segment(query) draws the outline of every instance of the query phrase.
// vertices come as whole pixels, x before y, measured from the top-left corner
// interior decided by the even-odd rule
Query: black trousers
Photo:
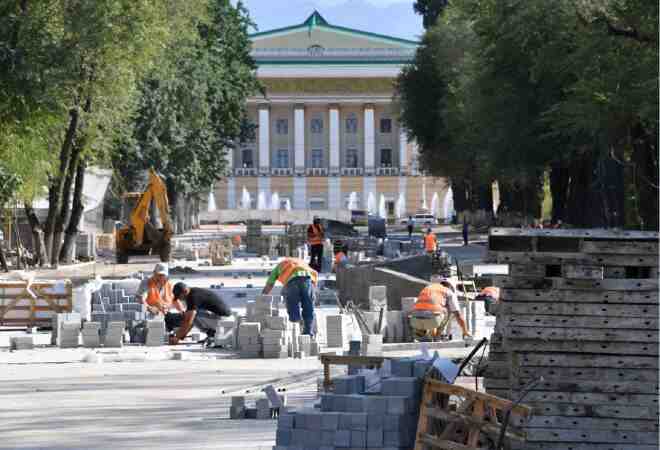
[[[323,247],[322,243],[317,245],[311,245],[310,265],[313,269],[320,273],[321,272],[323,255]]]

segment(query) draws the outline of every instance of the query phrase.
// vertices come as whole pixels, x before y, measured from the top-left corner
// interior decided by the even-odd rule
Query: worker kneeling
[[[294,258],[287,258],[278,264],[271,273],[262,292],[263,295],[268,295],[278,280],[284,287],[282,294],[285,298],[288,316],[291,322],[301,322],[301,309],[302,307],[303,334],[312,335],[313,333],[314,310],[313,299],[313,290],[318,282],[318,273],[302,260]]]
[[[431,339],[439,337],[444,329],[450,321],[452,316],[455,318],[461,328],[464,339],[471,337],[464,319],[461,314],[457,299],[456,290],[452,283],[447,278],[441,278],[436,282],[434,282],[422,290],[419,295],[413,312],[410,317],[411,326],[415,333],[416,338],[421,339],[426,338]]]

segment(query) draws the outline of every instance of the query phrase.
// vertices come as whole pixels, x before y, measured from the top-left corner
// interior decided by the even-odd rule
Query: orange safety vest
[[[167,280],[163,288],[163,293],[162,295],[154,279],[150,278],[148,281],[148,288],[146,301],[148,305],[152,306],[156,306],[162,304],[168,306],[172,304],[174,299],[173,292],[173,288],[172,284]]]
[[[492,297],[495,301],[499,300],[500,293],[500,289],[498,287],[494,287],[490,286],[483,289],[482,290],[480,294],[483,296],[488,296]]]
[[[321,245],[323,238],[323,229],[322,225],[311,224],[308,230],[308,243],[311,245]]]
[[[335,264],[340,264],[345,257],[346,259],[346,255],[342,252],[338,252],[335,256]]]
[[[436,241],[436,236],[432,233],[425,235],[424,240],[425,244],[425,248],[427,252],[432,252],[436,250],[437,240]]]
[[[423,289],[420,293],[414,307],[415,311],[430,311],[436,313],[441,313],[446,310],[447,298],[453,294],[450,289],[440,284],[433,283]]]
[[[317,272],[313,269],[306,263],[302,260],[293,258],[288,258],[290,259],[286,259],[280,263],[281,272],[277,279],[282,285],[286,285],[293,274],[296,270],[302,269],[306,271],[309,275],[312,280],[313,284],[316,285],[318,281],[318,276]]]

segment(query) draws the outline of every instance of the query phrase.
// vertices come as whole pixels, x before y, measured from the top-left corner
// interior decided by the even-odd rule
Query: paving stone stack
[[[75,348],[79,346],[80,329],[81,325],[80,321],[73,320],[71,321],[64,321],[60,323],[57,335],[57,346],[61,348]]]
[[[164,320],[147,320],[145,326],[145,346],[161,346],[167,344],[167,335]]]
[[[509,264],[509,276],[494,276],[494,284],[501,288],[501,301],[496,306],[496,328],[491,340],[489,363],[484,382],[489,393],[514,400],[518,399],[524,386],[543,377],[525,396],[523,402],[533,407],[533,415],[526,428],[527,438],[525,450],[649,450],[658,448],[658,234],[649,232],[597,230],[551,230],[491,229],[489,240],[489,257],[492,262]]]
[[[232,261],[233,257],[233,244],[231,238],[224,238],[217,240],[211,241],[209,244],[209,254],[212,266],[217,266],[230,265]]]
[[[282,414],[279,419],[274,450],[337,449],[367,449],[408,450],[413,448],[418,419],[422,382],[421,378],[410,376],[399,376],[400,372],[413,374],[416,362],[411,359],[402,361],[393,376],[381,381],[381,393],[366,394],[365,376],[359,375],[335,377],[333,381],[335,388],[334,393],[321,394],[321,409],[304,409],[291,413]]]
[[[126,325],[124,322],[108,322],[107,328],[104,330],[103,341],[104,347],[123,347],[123,336]]]
[[[10,339],[10,350],[32,350],[34,347],[34,341],[33,336],[11,336]]]
[[[255,253],[259,254],[262,244],[261,245],[262,235],[262,225],[261,221],[257,220],[248,220],[246,224],[247,231],[246,244],[246,248],[247,252],[251,253]]]
[[[288,345],[288,335],[286,330],[264,329],[261,334],[262,338],[262,350],[264,358],[287,358],[289,354]]]
[[[348,323],[350,319],[347,315],[330,315],[326,316],[326,319],[327,347],[334,348],[343,348],[347,346],[349,341],[349,328]]]
[[[361,349],[362,355],[367,356],[382,356],[382,350],[383,338],[382,334],[372,334],[366,335],[365,333],[362,337],[362,342]]]
[[[82,336],[83,346],[87,348],[97,348],[101,346],[101,324],[98,322],[84,322],[82,330]]]
[[[91,233],[83,232],[78,234],[75,243],[75,250],[76,256],[79,260],[88,261],[93,261],[96,257],[96,233]]]
[[[125,280],[123,281],[104,283],[100,289],[92,294],[92,312],[91,317],[92,321],[101,323],[101,328],[105,329],[110,321],[120,321],[127,322],[129,327],[133,326],[135,322],[145,321],[146,317],[146,310],[141,300],[135,294],[140,282],[139,280]]]
[[[387,286],[369,286],[369,311],[379,311],[384,308],[387,308]]]
[[[81,315],[78,313],[61,313],[53,315],[51,319],[51,345],[58,345],[57,339],[62,322],[75,322],[78,324],[78,328],[80,328],[81,319]]]
[[[238,328],[238,348],[240,352],[240,356],[244,358],[257,358],[261,357],[261,351],[262,347],[261,342],[261,324],[258,322],[242,322]]]
[[[237,348],[237,331],[238,323],[233,317],[220,320],[217,324],[216,328],[215,339],[215,345],[221,345],[227,347]]]

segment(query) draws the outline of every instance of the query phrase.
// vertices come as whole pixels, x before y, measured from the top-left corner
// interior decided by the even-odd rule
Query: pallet
[[[415,446],[415,450],[423,450],[427,448],[446,450],[478,450],[492,446],[498,441],[505,412],[510,410],[512,415],[505,436],[507,440],[525,441],[525,433],[520,430],[530,416],[531,409],[523,405],[514,405],[511,401],[457,386],[443,383],[436,380],[426,379],[422,399]]]
[[[53,315],[60,313],[71,312],[73,307],[72,290],[71,282],[67,280],[63,282],[47,281],[35,281],[30,286],[30,290],[35,296],[34,298],[27,289],[28,283],[23,281],[14,281],[0,282],[0,325],[25,327],[44,326],[50,326]]]

